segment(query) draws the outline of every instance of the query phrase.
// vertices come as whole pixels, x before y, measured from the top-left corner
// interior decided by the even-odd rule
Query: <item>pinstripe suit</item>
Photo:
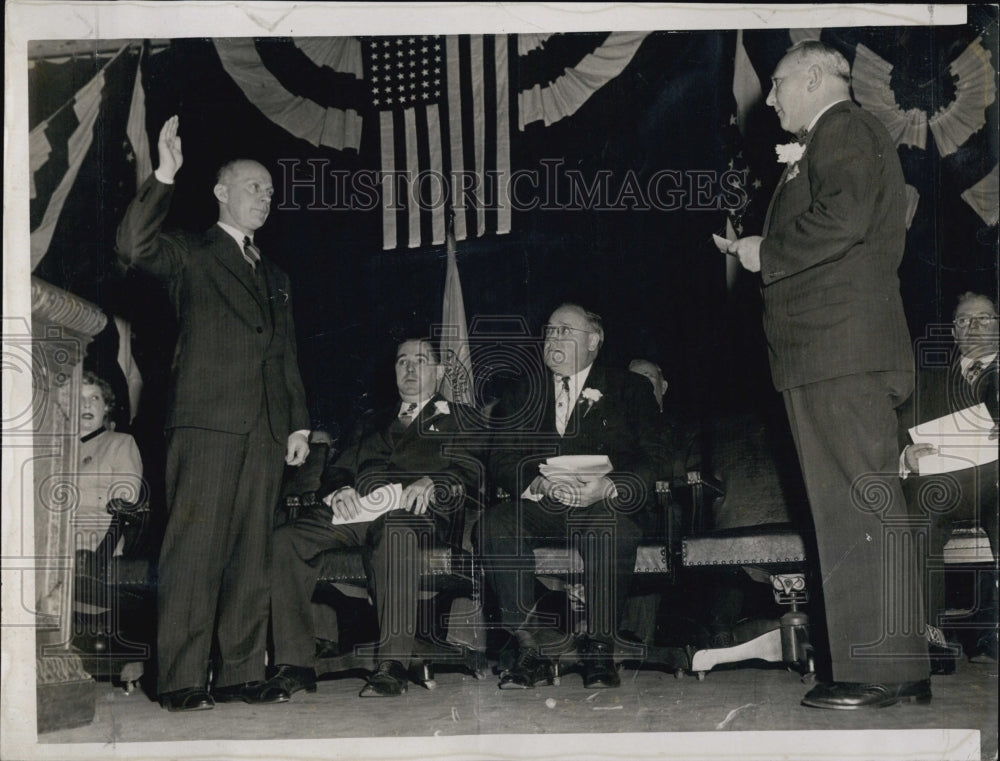
[[[287,436],[310,425],[297,363],[288,278],[276,265],[262,258],[254,275],[235,240],[217,225],[201,235],[160,233],[160,228],[169,209],[173,187],[152,177],[141,187],[118,229],[117,252],[126,263],[154,275],[167,284],[179,324],[168,405],[167,496],[169,514],[159,564],[158,603],[158,692],[204,686],[214,632],[218,635],[220,662],[213,680],[218,687],[263,679],[269,595],[270,540]]]
[[[824,112],[807,136],[805,152],[796,169],[786,169],[770,205],[760,250],[764,320],[774,385],[782,391],[806,485],[816,534],[834,681],[894,683],[922,680],[929,675],[917,572],[905,563],[894,564],[886,548],[891,545],[913,552],[906,505],[897,474],[896,407],[910,395],[913,385],[912,356],[896,271],[902,258],[905,235],[905,203],[903,175],[894,144],[880,122],[854,104],[845,100]]]

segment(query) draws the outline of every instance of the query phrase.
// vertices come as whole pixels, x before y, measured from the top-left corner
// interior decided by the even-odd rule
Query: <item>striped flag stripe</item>
[[[497,195],[497,232],[501,234],[509,233],[511,229],[511,211],[510,200],[506,191],[507,183],[511,174],[510,151],[510,127],[509,106],[510,92],[508,42],[507,36],[502,34],[495,37],[496,75],[496,165],[498,182]]]
[[[443,150],[442,135],[439,108],[428,108],[428,117],[427,121],[429,162],[430,168],[438,182],[444,181]],[[445,242],[446,229],[445,208],[445,200],[443,196],[446,191],[446,187],[438,187],[433,190],[435,194],[432,199],[431,214],[431,240],[434,245],[439,245]]]
[[[473,35],[470,39],[469,73],[472,86],[472,111],[474,144],[475,148],[476,194],[477,199],[476,212],[477,235],[482,236],[485,232],[485,177],[484,173],[485,153],[485,124],[486,118],[484,97],[483,66],[485,65],[482,35]]]
[[[126,133],[131,144],[135,159],[136,187],[140,186],[153,172],[148,135],[146,129],[146,113],[144,88],[142,82],[142,52],[140,52],[132,94],[131,104],[126,127]]]
[[[413,248],[420,247],[420,214],[421,210],[418,183],[420,169],[417,146],[417,131],[414,108],[408,108],[403,111],[404,125],[406,168],[406,184],[407,192],[405,201],[408,209],[408,247]]]
[[[389,111],[382,111],[380,115],[380,146],[382,162],[382,208],[384,248],[395,248],[397,235],[396,220],[394,179],[395,161],[394,140],[395,132],[393,124],[394,114]]]
[[[105,83],[106,67],[76,94],[73,109],[78,121],[78,126],[68,140],[68,169],[50,198],[40,225],[31,232],[30,251],[31,268],[33,271],[48,251],[54,231],[64,204],[71,190],[83,161],[89,150],[93,140],[93,131],[100,109],[101,94]]]
[[[454,216],[454,233],[456,240],[464,240],[468,235],[465,216],[462,212],[464,201],[460,196],[462,185],[455,178],[463,173],[465,167],[462,122],[461,99],[461,78],[459,70],[459,37],[449,36],[446,40],[446,73],[449,109],[449,126],[451,157],[451,173],[450,177],[453,205],[457,206]]]

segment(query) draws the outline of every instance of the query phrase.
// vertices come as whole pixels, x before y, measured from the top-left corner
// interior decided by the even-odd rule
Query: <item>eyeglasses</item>
[[[549,338],[568,338],[570,331],[579,332],[586,334],[591,334],[594,332],[587,330],[574,328],[567,325],[556,325],[546,324],[543,328],[544,337]]]
[[[966,329],[974,325],[978,327],[982,326],[986,326],[998,320],[997,315],[989,314],[979,314],[975,315],[959,317],[954,319],[954,325],[959,328]]]

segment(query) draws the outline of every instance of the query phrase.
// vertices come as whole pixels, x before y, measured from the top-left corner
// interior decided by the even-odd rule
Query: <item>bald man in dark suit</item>
[[[284,464],[299,466],[307,456],[309,419],[298,366],[288,277],[255,246],[252,236],[268,217],[273,189],[269,172],[256,161],[236,160],[221,168],[214,189],[220,221],[203,234],[167,234],[160,231],[171,204],[174,177],[184,161],[176,116],[166,121],[158,140],[159,167],[139,190],[118,229],[117,248],[122,261],[165,282],[180,324],[168,401],[166,482],[168,517],[159,562],[158,589],[158,691],[161,704],[172,711],[211,709],[216,701],[285,702],[290,695],[263,682],[269,597],[269,570],[273,514]],[[214,634],[220,649],[210,692],[207,683]]]
[[[830,647],[832,679],[814,686],[802,704],[822,708],[857,709],[930,699],[929,663],[920,607],[920,578],[915,569],[889,565],[888,541],[908,545],[913,530],[898,476],[897,409],[913,389],[912,351],[896,275],[905,243],[905,198],[903,174],[893,141],[878,120],[850,101],[850,69],[842,54],[820,42],[810,41],[794,46],[777,65],[767,101],[777,112],[783,129],[798,136],[801,142],[778,153],[788,163],[774,194],[762,235],[742,238],[729,245],[747,270],[761,273],[765,329],[774,384],[783,395],[807,489],[816,534]],[[886,584],[897,585],[895,598],[887,594]],[[908,610],[893,599],[915,602]]]
[[[605,337],[600,317],[576,304],[563,304],[552,313],[546,326],[542,368],[536,373],[528,372],[494,410],[494,434],[488,463],[492,479],[515,499],[487,509],[482,519],[482,553],[486,579],[498,599],[502,627],[517,640],[516,663],[500,675],[501,689],[529,689],[542,682],[553,683],[552,663],[541,656],[528,615],[534,601],[534,548],[544,546],[574,546],[583,558],[587,635],[579,641],[584,667],[585,688],[614,688],[621,683],[612,660],[621,617],[634,572],[636,549],[641,537],[642,513],[655,502],[655,480],[669,469],[670,458],[653,426],[658,408],[645,380],[638,375],[594,364]],[[555,455],[606,455],[613,470],[604,476],[562,477],[542,474],[538,466]]]

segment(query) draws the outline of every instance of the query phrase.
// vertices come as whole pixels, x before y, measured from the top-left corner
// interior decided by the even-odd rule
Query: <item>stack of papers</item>
[[[549,458],[544,464],[539,465],[539,472],[548,478],[556,478],[569,476],[590,477],[598,477],[606,475],[612,471],[612,463],[606,455],[567,455]]]
[[[928,443],[937,447],[938,453],[924,456],[919,459],[920,475],[931,475],[955,471],[986,464],[998,460],[998,440],[989,438],[994,422],[985,404],[980,404],[918,425],[908,430],[914,443]]]

